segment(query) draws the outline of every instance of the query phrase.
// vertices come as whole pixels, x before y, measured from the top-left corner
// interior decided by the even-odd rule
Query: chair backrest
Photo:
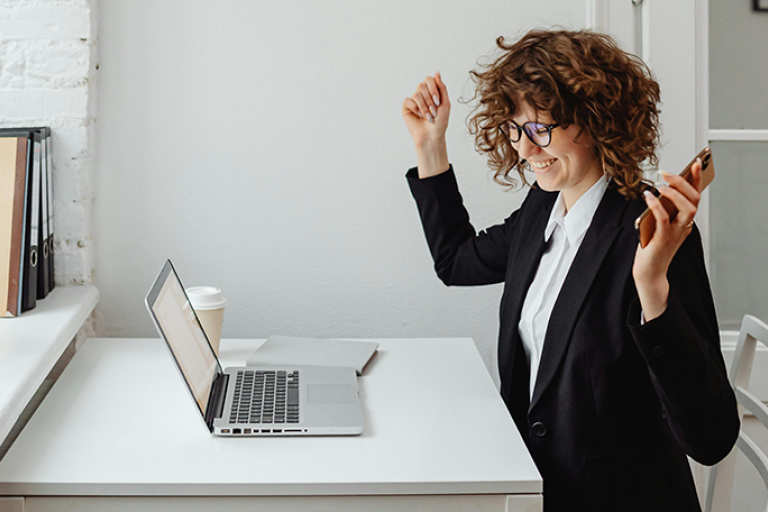
[[[739,405],[739,416],[742,421],[746,409],[754,415],[768,429],[768,408],[747,390],[750,379],[758,340],[768,347],[768,325],[752,315],[745,315],[743,319],[738,342],[731,366],[730,377]],[[737,448],[742,451],[757,470],[767,488],[768,486],[768,458],[756,444],[742,431],[732,452],[716,466],[711,468],[705,502],[705,512],[730,512]]]

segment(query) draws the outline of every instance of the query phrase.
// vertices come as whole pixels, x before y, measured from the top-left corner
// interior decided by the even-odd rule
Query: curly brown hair
[[[519,154],[498,128],[514,116],[520,103],[525,102],[537,111],[548,112],[554,122],[564,125],[576,124],[594,140],[595,156],[626,198],[638,197],[643,187],[641,164],[658,166],[656,147],[659,142],[659,84],[652,78],[649,68],[637,57],[621,50],[610,36],[589,31],[547,30],[536,29],[529,32],[514,44],[506,43],[503,37],[496,38],[496,43],[503,53],[490,64],[469,73],[477,86],[473,100],[480,100],[467,122],[479,152],[487,153],[495,182],[516,189],[518,184],[511,172],[516,170],[524,184],[528,184]]]

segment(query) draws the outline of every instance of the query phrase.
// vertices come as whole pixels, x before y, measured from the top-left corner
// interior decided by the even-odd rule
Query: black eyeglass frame
[[[511,144],[517,143],[521,140],[523,131],[533,144],[539,147],[544,148],[548,147],[551,143],[552,139],[552,129],[559,127],[561,123],[557,123],[549,125],[542,123],[531,121],[526,122],[521,126],[517,125],[514,121],[509,121],[503,125],[499,126],[499,130]],[[548,142],[543,145],[536,142],[526,127],[529,125],[536,125],[539,127],[547,129]],[[513,125],[517,130],[517,139],[513,140],[505,131],[503,127]]]

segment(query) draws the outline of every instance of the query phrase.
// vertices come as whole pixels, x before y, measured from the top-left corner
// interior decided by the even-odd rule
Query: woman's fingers
[[[411,98],[414,101],[418,108],[421,116],[431,122],[432,122],[434,116],[431,114],[427,100],[424,96],[422,89],[422,83],[416,91]]]
[[[418,115],[432,123],[438,115],[438,107],[445,102],[447,102],[447,92],[438,73],[435,77],[427,76],[423,82],[418,85],[415,93],[411,98],[418,108]]]
[[[701,193],[702,189],[702,177],[703,167],[702,163],[701,158],[698,157],[691,170],[691,184],[695,190]]]
[[[434,100],[432,91],[427,81],[420,83],[417,89],[417,94],[420,94],[427,111],[423,112],[428,121],[432,122],[437,115],[437,107]],[[433,85],[432,89],[437,90],[434,86],[434,82],[432,79]],[[426,80],[431,79],[428,76]]]
[[[435,107],[439,107],[441,103],[440,94],[439,88],[434,77],[426,76],[424,83],[426,84],[431,102],[431,106]],[[435,109],[435,116],[437,115],[437,111]]]
[[[429,141],[443,140],[448,124],[450,113],[450,104],[448,100],[446,88],[438,74],[434,76],[428,76],[419,84],[411,97],[404,99],[402,107],[402,116],[417,148]]]
[[[418,106],[414,100],[410,98],[405,98],[403,105],[403,114],[405,115],[409,113],[420,118],[423,117]]]
[[[680,176],[671,174],[661,171],[661,173],[669,185],[679,191],[695,204],[698,204],[700,198],[701,174],[701,165],[699,159],[692,167],[690,176],[691,178],[691,182]]]
[[[659,200],[650,191],[645,191],[644,193],[647,204],[656,221],[656,225],[657,231],[661,228],[668,226],[669,222],[669,215]]]
[[[672,202],[678,211],[676,219],[676,224],[686,229],[690,228],[697,211],[697,207],[701,197],[701,160],[697,159],[691,169],[689,176],[689,180],[679,176],[671,175],[662,171],[663,178],[669,183],[669,186],[659,188],[659,193]]]
[[[675,222],[681,227],[687,228],[694,218],[697,210],[696,205],[691,202],[689,198],[684,195],[679,191],[670,186],[668,187],[662,187],[659,191],[662,195],[670,200],[674,204],[678,211],[677,217]]]
[[[435,76],[435,81],[438,88],[440,99],[441,104],[444,103],[449,106],[449,101],[447,88],[442,80],[440,72],[438,71]]]

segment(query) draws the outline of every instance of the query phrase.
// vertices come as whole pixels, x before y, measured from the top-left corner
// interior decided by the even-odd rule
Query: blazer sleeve
[[[736,441],[740,427],[736,399],[728,378],[720,347],[719,332],[712,295],[706,271],[699,230],[695,227],[674,257],[668,272],[670,288],[667,310],[658,317],[640,326],[640,305],[637,299],[631,305],[627,320],[634,339],[649,368],[652,381],[660,400],[664,415],[677,441],[690,457],[706,466],[716,464],[730,452]]]
[[[446,285],[479,285],[503,282],[505,275],[510,244],[510,236],[518,216],[517,211],[501,225],[494,226],[476,234],[463,203],[452,166],[447,172],[428,178],[420,179],[416,168],[410,169],[406,175],[413,196],[416,201],[425,235],[434,261],[434,266],[438,276]]]

